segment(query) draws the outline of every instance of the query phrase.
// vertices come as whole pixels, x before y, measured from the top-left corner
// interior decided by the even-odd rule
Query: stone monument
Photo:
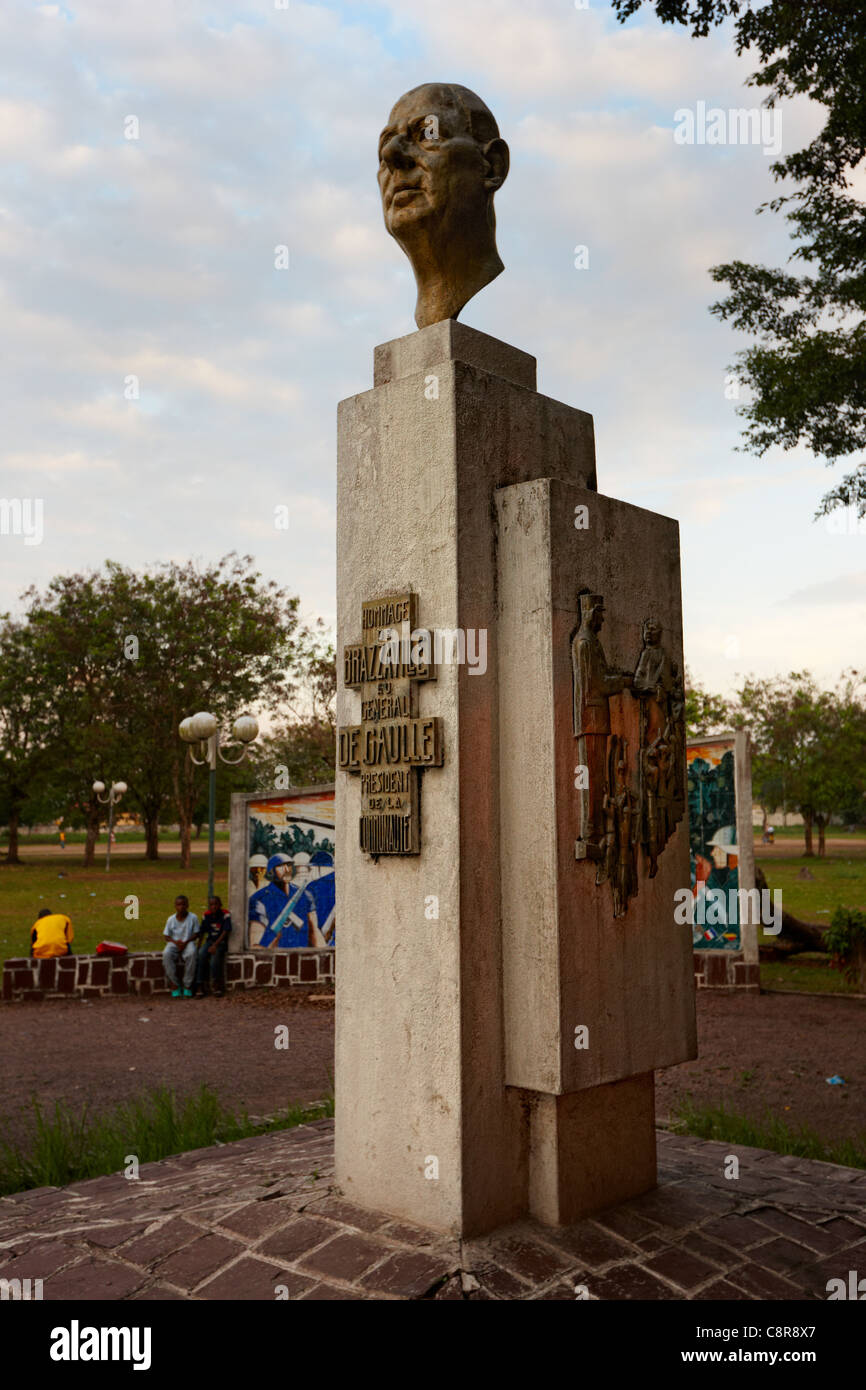
[[[655,1184],[654,1070],[696,1056],[691,931],[674,923],[675,891],[689,883],[689,850],[684,822],[681,604],[677,523],[598,494],[592,416],[537,393],[533,357],[455,321],[464,304],[503,269],[496,250],[493,195],[508,173],[508,151],[485,104],[465,87],[430,83],[398,100],[380,140],[379,180],[386,226],[410,258],[418,284],[417,332],[375,349],[373,389],[340,403],[338,473],[338,910],[342,920],[336,1018],[336,1179],[350,1200],[435,1229],[473,1236],[528,1213],[558,1225],[646,1190]]]

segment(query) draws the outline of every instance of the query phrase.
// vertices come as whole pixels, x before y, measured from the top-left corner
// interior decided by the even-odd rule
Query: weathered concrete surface
[[[824,1300],[829,1280],[866,1267],[866,1172],[659,1132],[659,1189],[557,1231],[525,1220],[483,1239],[460,1242],[352,1205],[333,1187],[332,1121],[188,1154],[143,1167],[138,1183],[119,1175],[0,1199],[0,1279],[42,1279],[45,1301],[231,1300],[573,1300],[579,1287],[590,1300]],[[734,1182],[723,1177],[730,1152],[739,1156],[740,1176]]]
[[[506,1075],[509,1084],[558,1095],[638,1076],[697,1056],[691,927],[674,922],[675,890],[690,887],[687,817],[683,817],[659,858],[657,875],[650,880],[644,852],[638,854],[638,889],[624,917],[614,919],[610,885],[596,885],[596,864],[575,861],[574,844],[580,833],[574,773],[580,757],[573,728],[571,638],[579,623],[578,590],[585,589],[604,596],[606,616],[600,638],[610,666],[633,671],[641,648],[641,622],[652,613],[662,626],[663,644],[683,672],[678,526],[670,519],[556,480],[541,479],[497,492],[499,600],[498,639],[501,667],[511,675],[499,683],[502,781],[501,836],[510,849],[503,861],[503,932]],[[637,723],[637,702],[626,692],[610,700]],[[652,1105],[644,1108],[644,1146],[653,1124]],[[588,529],[574,527],[577,507],[587,508]],[[588,1028],[586,1045],[575,1047],[575,1027]],[[629,754],[634,767],[639,743],[635,727]]]

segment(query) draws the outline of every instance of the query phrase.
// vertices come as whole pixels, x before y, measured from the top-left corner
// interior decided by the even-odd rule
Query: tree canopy
[[[852,194],[852,175],[866,156],[866,9],[861,0],[811,0],[807,5],[778,0],[748,5],[741,0],[650,0],[662,22],[687,26],[694,37],[705,37],[715,25],[732,18],[736,53],[755,50],[760,64],[747,83],[763,92],[768,106],[791,96],[807,95],[827,112],[821,130],[805,148],[792,152],[770,166],[775,181],[797,184],[758,209],[784,210],[795,246],[789,261],[800,262],[803,273],[736,260],[711,268],[712,279],[729,287],[729,296],[710,306],[713,314],[754,337],[754,343],[739,354],[735,371],[752,396],[739,410],[745,419],[744,448],[760,456],[775,445],[787,450],[801,443],[830,464],[866,449],[866,205]],[[821,499],[818,515],[850,505],[866,516],[866,464],[862,460]],[[639,10],[645,0],[612,0],[622,23]]]

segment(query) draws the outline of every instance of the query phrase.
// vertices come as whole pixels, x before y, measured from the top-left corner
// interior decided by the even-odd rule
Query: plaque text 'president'
[[[343,685],[361,690],[361,724],[338,729],[338,765],[340,770],[361,775],[360,849],[376,858],[380,855],[416,854],[420,852],[419,770],[443,764],[444,753],[441,718],[417,715],[417,682],[435,679],[436,669],[431,660],[416,659],[430,654],[429,634],[417,632],[417,594],[407,593],[362,602],[362,642],[345,646],[343,654]]]

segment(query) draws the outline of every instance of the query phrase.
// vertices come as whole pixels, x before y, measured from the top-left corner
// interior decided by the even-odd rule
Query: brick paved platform
[[[243,1141],[143,1166],[137,1182],[114,1176],[0,1199],[0,1278],[44,1279],[44,1300],[427,1299],[574,1299],[576,1284],[597,1300],[825,1300],[827,1281],[857,1269],[866,1277],[866,1172],[658,1132],[660,1185],[654,1192],[560,1231],[523,1221],[486,1238],[461,1243],[352,1206],[334,1189],[332,1177],[333,1120]],[[725,1157],[739,1157],[739,1179],[724,1178]]]

